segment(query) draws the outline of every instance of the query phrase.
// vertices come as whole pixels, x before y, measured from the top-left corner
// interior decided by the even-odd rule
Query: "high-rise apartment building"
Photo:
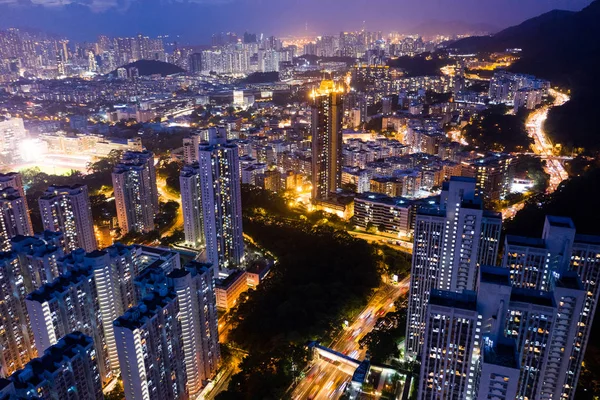
[[[505,239],[503,262],[503,267],[510,270],[511,281],[514,286],[547,291],[552,290],[557,276],[568,270],[576,236],[575,226],[570,218],[547,216],[545,222],[542,238],[534,238],[511,235],[507,235]]]
[[[17,370],[23,368],[28,361],[37,355],[33,341],[33,337],[25,304],[25,297],[28,292],[22,279],[23,275],[17,255],[13,252],[2,252],[0,256],[0,299],[0,324],[2,328],[0,332],[0,375],[5,377]]]
[[[5,389],[13,398],[24,399],[65,399],[99,400],[103,399],[102,386],[98,367],[96,363],[96,356],[92,338],[87,336],[80,332],[71,332],[46,351],[41,357],[32,360],[20,370],[14,373],[9,379],[9,388]]]
[[[120,163],[115,166],[112,176],[119,226],[124,234],[131,231],[142,232],[148,232],[154,229],[154,218],[159,209],[157,185],[153,153],[146,151],[139,152],[128,151],[123,156]]]
[[[311,93],[312,137],[312,198],[325,200],[341,186],[342,162],[342,132],[343,100],[343,89],[330,80],[323,80],[319,88]]]
[[[434,289],[429,295],[429,304],[426,316],[426,328],[422,353],[420,377],[418,383],[420,400],[455,399],[473,399],[474,389],[473,381],[474,369],[474,358],[477,357],[480,340],[480,317],[477,311],[477,297],[475,292],[469,291],[459,293]]]
[[[12,248],[18,259],[22,272],[22,279],[26,289],[25,295],[47,283],[52,281],[63,272],[57,261],[65,255],[62,247],[57,247],[57,241],[45,240],[42,235],[37,235],[33,237],[29,236],[16,236],[11,240]]]
[[[422,208],[417,211],[414,232],[414,243],[411,276],[406,343],[406,356],[412,358],[420,353],[426,321],[425,316],[429,295],[434,288],[454,292],[476,289],[477,275],[479,266],[493,264],[497,256],[501,230],[501,215],[483,209],[480,197],[476,195],[476,184],[473,178],[451,177],[449,182],[444,183],[439,204],[432,207]]]
[[[467,290],[459,294],[448,292],[444,301],[439,301],[439,290],[432,290],[429,300],[427,316],[435,321],[428,320],[424,338],[419,398],[453,399],[458,398],[487,400],[532,399],[574,399],[599,291],[594,283],[600,271],[600,237],[576,234],[574,224],[569,218],[546,216],[542,238],[509,237],[506,244],[503,267],[480,266],[478,275],[476,303],[477,325],[474,342],[455,344],[471,335],[469,330],[452,331],[448,316],[464,310],[463,304],[454,304],[451,298],[470,295]],[[469,361],[456,355],[467,353],[473,354]],[[467,392],[460,392],[464,386],[463,378],[467,378]],[[437,340],[442,333],[450,334],[444,340]],[[445,310],[445,315],[440,313],[440,306]],[[440,345],[448,345],[439,352]],[[463,316],[461,322],[469,320]]]
[[[21,196],[18,190],[12,187],[8,187],[0,190],[0,251],[11,251],[11,239],[16,236],[21,235],[28,236],[33,235],[25,198]]]
[[[33,232],[30,216],[28,210],[29,210],[28,205],[26,201],[26,197],[21,174],[17,172],[9,172],[7,173],[0,173],[0,190],[2,190],[11,187],[17,190],[22,198],[25,200],[25,206],[27,210],[27,223],[29,227],[27,230]]]
[[[108,357],[108,349],[105,338],[105,332],[99,305],[99,299],[92,268],[83,265],[85,253],[81,248],[69,255],[75,265],[66,273],[35,291],[29,294],[26,299],[26,304],[36,347],[38,354],[43,354],[45,350],[54,345],[64,336],[73,331],[79,331],[93,338],[99,372],[102,380],[105,384],[114,377]]]
[[[236,144],[227,141],[222,130],[213,129],[209,131],[210,136],[209,141],[201,145],[199,149],[199,164],[204,233],[206,244],[206,260],[215,267],[215,274],[222,270],[238,267],[242,264],[244,252],[239,162],[238,148]]]
[[[114,372],[119,369],[116,340],[113,328],[112,322],[136,304],[135,293],[133,281],[139,270],[138,260],[134,247],[116,244],[101,251],[95,251],[86,255],[83,266],[93,269],[101,320],[107,322],[102,324],[107,348],[109,363]]]
[[[185,244],[194,248],[199,248],[205,242],[204,235],[203,207],[202,198],[202,190],[200,174],[200,169],[197,163],[191,165],[187,165],[182,168],[180,175],[180,182],[182,205],[182,209],[184,222]]]
[[[24,126],[23,119],[19,118],[12,118],[4,121],[0,121],[0,163],[7,164],[12,164],[20,159],[20,145],[26,138],[27,133]]]
[[[114,322],[120,364],[127,399],[147,398],[152,399],[185,399],[198,393],[206,381],[215,375],[220,358],[218,341],[216,307],[213,279],[214,274],[210,265],[193,262],[182,268],[176,269],[167,274],[158,268],[149,267],[135,283],[143,288],[146,295],[137,306],[129,310]],[[159,374],[166,373],[167,379]]]
[[[64,235],[65,241],[65,245],[70,252],[78,248],[83,248],[87,253],[97,249],[97,244],[94,227],[87,186],[78,184],[73,186],[50,186],[46,191],[43,196],[38,199],[39,203],[44,229],[50,231],[61,231]]]
[[[510,193],[514,172],[514,161],[512,156],[505,154],[493,154],[486,157],[479,158],[469,163],[463,163],[461,167],[461,175],[467,177],[471,177],[476,179],[478,191],[478,195],[482,196],[486,204],[499,201],[503,199]]]
[[[184,353],[181,339],[182,333],[181,323],[178,318],[177,296],[174,292],[166,289],[160,292],[156,292],[142,300],[139,305],[129,310],[113,322],[125,396],[126,400],[147,399],[166,400],[187,399],[186,374],[184,363]]]
[[[214,281],[214,273],[210,264],[202,264],[195,261],[186,265],[184,269],[176,269],[167,276],[172,285],[177,297],[182,329],[182,342],[189,395],[199,392],[205,382],[216,374],[220,359],[218,327]]]

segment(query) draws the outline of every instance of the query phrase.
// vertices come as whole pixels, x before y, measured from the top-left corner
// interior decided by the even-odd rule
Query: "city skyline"
[[[544,2],[532,0],[521,1],[509,0],[497,3],[464,0],[452,2],[442,2],[435,0],[416,2],[380,0],[367,4],[358,0],[345,3],[343,8],[335,1],[319,2],[312,0],[301,2],[277,2],[273,0],[206,0],[177,2],[108,0],[74,1],[39,0],[34,2],[17,0],[2,0],[0,4],[0,28],[16,27],[43,31],[76,40],[94,40],[97,35],[132,36],[140,32],[152,36],[169,35],[173,40],[188,44],[209,44],[211,34],[220,31],[234,31],[241,34],[245,31],[279,35],[332,34],[347,30],[365,29],[392,31],[409,34],[430,26],[457,31],[451,33],[494,32],[519,23],[527,19],[555,9],[577,11],[589,5],[590,0],[551,0]],[[197,24],[201,20],[210,21],[210,24]],[[335,20],[331,21],[330,15],[336,15]],[[471,32],[458,32],[464,29]]]

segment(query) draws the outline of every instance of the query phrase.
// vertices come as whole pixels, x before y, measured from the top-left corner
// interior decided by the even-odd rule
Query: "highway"
[[[364,231],[352,231],[348,230],[347,232],[352,236],[362,239],[370,243],[386,245],[397,250],[407,253],[412,254],[413,245],[413,241],[407,241],[401,240],[392,236],[388,236],[368,233]]]
[[[543,126],[551,106],[545,106],[530,113],[526,123],[527,130],[529,134],[534,140],[534,145],[532,146],[534,153],[546,159],[546,165],[545,170],[551,176],[547,193],[551,193],[555,191],[563,180],[568,179],[568,175],[563,165],[560,157],[554,157],[553,146],[551,142],[544,131]],[[569,101],[569,96],[550,88],[549,92],[555,99],[553,106],[560,106]]]
[[[323,343],[334,350],[345,354],[353,358],[363,360],[367,349],[360,349],[358,342],[362,337],[373,329],[378,318],[386,314],[393,306],[394,301],[408,292],[410,278],[408,277],[395,285],[382,285],[355,320],[349,322],[349,326],[339,333],[330,344]],[[318,358],[308,371],[306,377],[300,381],[293,391],[292,398],[296,400],[316,399],[337,399],[343,394],[343,390],[352,377],[329,362]]]

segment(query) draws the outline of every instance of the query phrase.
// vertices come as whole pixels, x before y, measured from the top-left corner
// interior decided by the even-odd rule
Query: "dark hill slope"
[[[138,61],[121,66],[126,69],[133,67],[138,68],[140,76],[146,76],[158,74],[162,76],[166,76],[174,74],[181,73],[185,72],[185,70],[173,64],[168,63],[160,61],[152,60],[138,60]],[[110,74],[116,75],[116,71],[114,71]]]

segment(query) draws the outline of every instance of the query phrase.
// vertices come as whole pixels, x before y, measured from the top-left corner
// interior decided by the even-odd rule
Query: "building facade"
[[[116,204],[118,222],[123,234],[133,231],[138,232],[149,232],[155,228],[154,219],[159,210],[158,193],[153,153],[147,151],[139,152],[128,151],[123,156],[120,163],[116,165],[112,174],[112,178]]]
[[[206,242],[206,260],[215,267],[215,274],[222,270],[234,268],[242,264],[244,255],[239,160],[237,144],[229,143],[219,130],[214,129],[210,131],[211,138],[199,148],[199,163],[201,194],[204,230],[204,234]]]
[[[312,163],[312,181],[313,187],[312,198],[325,200],[341,186],[342,160],[342,128],[343,102],[343,89],[337,87],[333,81],[324,80],[318,89],[311,93],[311,105]]]
[[[97,242],[95,234],[92,214],[89,200],[88,189],[86,185],[75,185],[73,186],[50,186],[39,200],[39,203],[44,229],[50,231],[59,231],[64,234],[65,244],[68,250],[72,251],[78,248],[83,248],[87,253],[97,249]]]
[[[425,316],[429,294],[434,288],[454,292],[476,289],[477,275],[479,266],[497,258],[501,229],[501,215],[484,210],[480,197],[476,195],[476,181],[470,178],[451,177],[450,181],[444,184],[439,204],[432,207],[423,207],[417,211],[414,232],[414,239],[406,341],[406,356],[410,358],[419,355],[426,323]]]

